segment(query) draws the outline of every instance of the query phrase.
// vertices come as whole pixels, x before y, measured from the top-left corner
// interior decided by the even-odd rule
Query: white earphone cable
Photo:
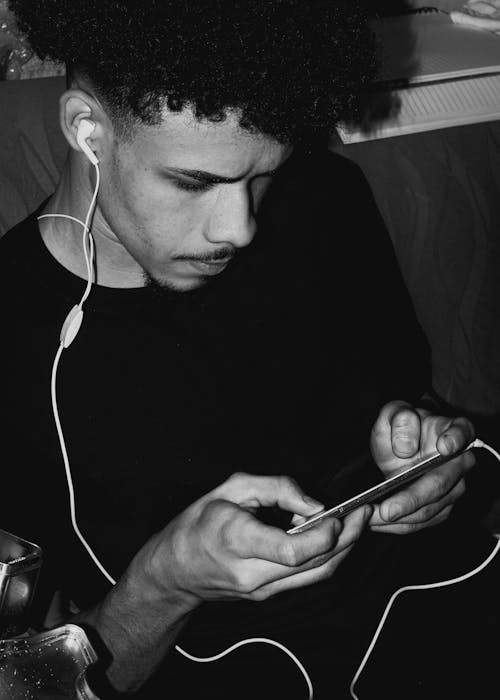
[[[111,584],[115,585],[116,581],[103,566],[82,534],[76,521],[76,510],[75,493],[67,450],[59,414],[57,399],[57,373],[62,353],[66,346],[62,339],[56,353],[51,372],[51,398],[53,414],[62,454],[69,494],[71,524],[76,535],[98,569]],[[37,219],[48,218],[64,218],[80,224],[83,228],[82,244],[84,253],[87,271],[87,285],[80,301],[77,306],[81,310],[84,303],[90,294],[93,278],[93,269],[95,248],[93,238],[90,231],[90,223],[97,200],[100,181],[100,174],[98,165],[94,163],[96,174],[96,183],[90,205],[84,222],[77,218],[66,214],[42,214]],[[244,639],[216,655],[209,657],[197,657],[190,654],[176,644],[175,648],[178,652],[189,660],[200,663],[207,663],[219,660],[241,646],[252,643],[264,643],[272,645],[282,650],[294,661],[304,677],[308,688],[308,699],[313,700],[313,688],[309,675],[301,662],[287,647],[273,640],[261,637]]]
[[[59,218],[71,220],[83,226],[82,243],[87,272],[87,283],[83,294],[77,306],[81,309],[84,303],[89,296],[94,278],[93,261],[94,263],[94,243],[92,235],[90,231],[90,223],[96,203],[100,184],[100,171],[98,165],[95,163],[96,180],[92,198],[86,216],[85,222],[71,215],[55,213],[56,214],[43,214],[37,217],[39,220],[45,218]]]
[[[396,591],[389,600],[366,652],[350,684],[350,694],[354,700],[359,700],[358,695],[354,692],[354,687],[358,681],[361,674],[366,665],[378,639],[392,607],[396,599],[401,594],[406,591],[427,590],[458,584],[474,576],[488,566],[490,562],[494,559],[500,549],[500,540],[499,538],[493,549],[486,559],[474,569],[464,574],[451,579],[428,584],[410,585],[402,587]],[[480,439],[475,439],[472,447],[483,448],[490,452],[500,461],[500,454],[495,450]]]
[[[51,399],[54,418],[64,464],[69,494],[71,524],[78,538],[99,570],[113,586],[116,582],[101,563],[79,529],[76,518],[75,493],[68,456],[57,404],[57,372],[62,352],[66,346],[62,338],[53,363],[51,375]],[[492,551],[484,561],[472,571],[449,580],[427,584],[406,586],[399,589],[391,596],[367,650],[350,684],[350,694],[354,700],[360,700],[355,692],[354,687],[367,663],[396,598],[402,593],[408,591],[432,589],[460,583],[480,572],[493,560],[500,548],[500,538]],[[43,214],[37,218],[61,218],[68,219],[80,224],[83,228],[82,244],[85,258],[87,273],[87,284],[81,299],[77,306],[81,310],[90,293],[94,277],[93,272],[95,246],[90,230],[90,224],[97,200],[100,181],[99,166],[95,162],[96,182],[90,205],[84,222],[77,218],[66,214]],[[291,658],[300,670],[307,684],[309,700],[313,699],[313,686],[307,671],[297,657],[285,646],[271,639],[259,637],[242,640],[219,653],[209,657],[197,657],[190,654],[176,644],[175,649],[187,659],[200,663],[209,663],[221,659],[243,645],[254,643],[266,643],[279,648]],[[500,454],[480,439],[473,441],[473,447],[483,448],[490,452],[500,461]]]

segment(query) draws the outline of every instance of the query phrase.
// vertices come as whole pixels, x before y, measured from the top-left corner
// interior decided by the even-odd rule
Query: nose
[[[226,244],[239,248],[249,245],[255,235],[256,223],[252,205],[251,196],[243,182],[224,186],[220,191],[209,221],[205,236],[210,243],[221,245]]]

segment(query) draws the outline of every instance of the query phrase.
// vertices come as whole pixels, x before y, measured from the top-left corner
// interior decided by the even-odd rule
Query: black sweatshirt
[[[77,519],[82,532],[108,571],[117,580],[141,545],[187,505],[237,471],[294,476],[306,491],[330,505],[381,477],[375,466],[365,459],[370,428],[384,402],[399,398],[415,403],[429,386],[429,352],[401,277],[390,240],[363,177],[355,167],[337,155],[296,156],[292,157],[262,205],[256,239],[223,274],[199,291],[161,294],[151,289],[112,289],[94,285],[85,306],[83,325],[73,344],[62,355],[58,376],[59,407],[76,493]],[[71,531],[66,481],[51,409],[50,376],[62,322],[84,290],[84,282],[62,267],[44,247],[34,214],[6,235],[0,242],[0,298],[2,378],[1,405],[4,487],[0,526],[41,545],[45,555],[39,598],[55,581],[82,610],[99,602],[109,587]],[[372,608],[372,623],[380,611],[363,586],[383,567],[384,596],[393,572],[384,557],[398,556],[402,539],[367,535],[331,581],[281,595],[264,603],[205,604],[192,618],[178,643],[192,653],[208,656],[248,636],[267,636],[290,645],[310,667],[317,688],[343,685],[332,697],[343,697],[346,678],[359,661],[364,637],[353,622]],[[179,677],[188,699],[198,686],[212,688],[213,696],[225,697],[218,680],[243,696],[273,677],[280,689],[290,686],[291,697],[305,697],[305,685],[291,662],[280,651],[255,645],[203,670],[172,651],[156,681],[164,689]],[[363,463],[364,476],[343,478],[342,494],[334,475],[357,460]],[[150,689],[144,697],[164,697]]]

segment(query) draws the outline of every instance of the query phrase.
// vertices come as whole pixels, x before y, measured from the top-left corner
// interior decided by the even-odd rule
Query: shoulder
[[[315,244],[331,244],[334,239],[337,245],[348,246],[356,235],[366,240],[368,245],[373,245],[375,241],[390,244],[388,233],[383,223],[367,180],[360,167],[345,157],[331,152],[326,147],[312,151],[296,151],[282,168],[263,207],[263,218],[270,217],[274,225],[284,222],[291,231],[299,229],[302,239],[313,237]]]
[[[22,288],[28,286],[39,257],[41,242],[39,238],[36,214],[35,212],[8,231],[0,238],[0,284],[2,288],[9,287],[14,284]]]
[[[8,231],[0,237],[0,265],[7,263],[11,263],[15,260],[24,258],[28,255],[31,248],[35,247],[38,228],[36,213],[33,213],[25,219],[14,226]]]
[[[368,182],[360,167],[343,156],[329,152],[326,148],[312,152],[296,152],[283,167],[263,205],[261,219],[266,246],[274,244],[280,255],[298,255],[303,260],[311,257],[319,264],[318,271],[326,261],[330,272],[324,272],[331,285],[351,273],[356,277],[362,276],[367,285],[376,267],[381,276],[388,275],[394,280],[399,274],[398,265],[390,236],[378,209]]]
[[[370,196],[370,189],[366,179],[360,167],[345,157],[330,151],[326,147],[312,150],[297,150],[281,169],[278,181],[278,190],[282,195],[300,192],[304,195],[318,198],[326,196],[331,199],[334,194],[348,195],[348,201],[352,201],[355,194]]]
[[[325,151],[294,156],[284,168],[276,188],[276,200],[269,207],[269,219],[272,224],[262,238],[261,248],[266,248],[266,239],[274,242],[270,245],[277,272],[286,276],[286,294],[290,298],[293,289],[299,290],[296,297],[319,309],[322,321],[345,346],[357,350],[363,348],[374,373],[379,373],[390,390],[386,377],[407,376],[407,366],[413,366],[418,393],[428,386],[428,345],[415,314],[413,303],[405,283],[391,239],[366,178],[359,166],[339,155]],[[396,384],[387,395],[409,395]]]

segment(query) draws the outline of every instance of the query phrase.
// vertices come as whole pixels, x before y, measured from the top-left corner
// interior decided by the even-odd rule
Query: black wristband
[[[97,656],[97,661],[88,667],[85,676],[89,687],[96,696],[101,700],[114,700],[115,698],[134,697],[127,693],[121,693],[116,690],[110,682],[107,676],[106,672],[112,661],[112,656],[109,650],[99,635],[94,628],[85,623],[75,622],[84,631],[94,650]]]

